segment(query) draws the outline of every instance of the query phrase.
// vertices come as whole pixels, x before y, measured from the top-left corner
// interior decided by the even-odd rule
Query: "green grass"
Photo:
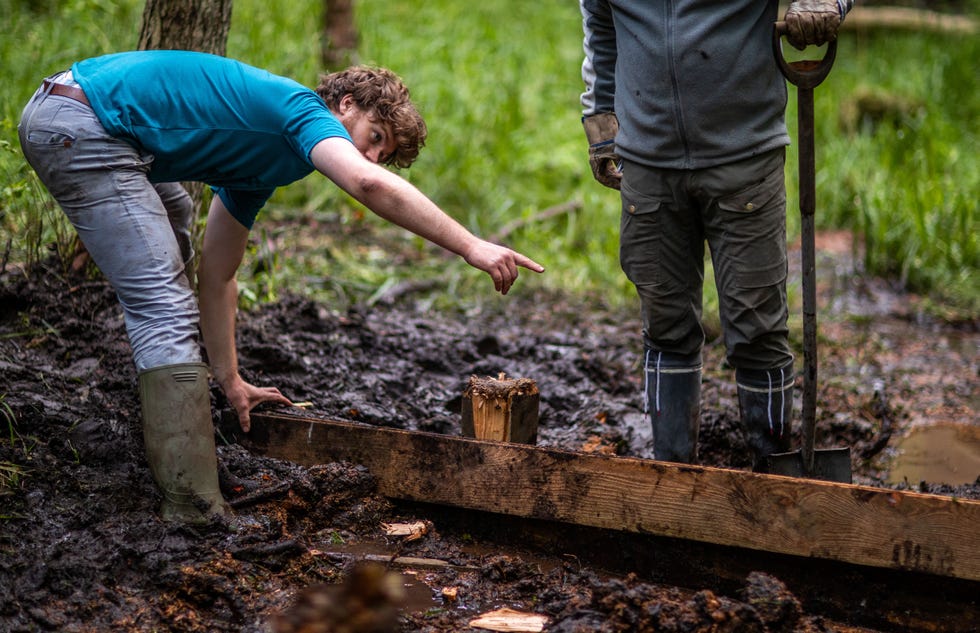
[[[0,460],[0,498],[14,494],[21,486],[27,471],[21,465],[5,460]],[[19,440],[23,444],[25,453],[29,452],[27,445],[16,429],[16,418],[14,412],[6,402],[6,394],[0,394],[0,418],[7,427],[3,435],[9,437],[10,446],[14,447]],[[7,520],[17,516],[0,510],[0,520]]]
[[[632,302],[634,294],[618,265],[618,195],[592,181],[580,121],[581,18],[575,3],[506,1],[402,3],[357,0],[361,62],[390,67],[405,79],[431,130],[427,146],[415,166],[402,173],[468,228],[486,237],[517,218],[527,223],[507,236],[507,243],[548,267],[544,275],[523,274],[515,292],[543,285],[604,294],[611,303]],[[975,64],[980,38],[897,33],[844,34],[831,78],[816,89],[818,228],[851,228],[866,238],[866,269],[901,279],[910,289],[975,312],[980,303],[976,200],[980,185]],[[415,237],[380,230],[384,224],[315,175],[278,192],[254,231],[254,244],[240,278],[247,302],[271,299],[284,289],[299,289],[336,304],[365,299],[399,281],[447,276],[450,290],[433,301],[491,301],[489,281],[456,259],[445,258]],[[6,80],[0,88],[0,249],[12,235],[11,260],[25,261],[65,233],[20,157],[15,128],[19,112],[41,76],[67,66],[73,59],[134,47],[143,3],[135,0],[76,0],[61,3],[0,0],[0,13],[13,16],[0,38]],[[321,1],[272,2],[236,1],[227,54],[311,85],[317,81]],[[896,107],[876,121],[853,112],[859,96],[871,94]],[[791,148],[787,168],[788,199],[796,200],[796,152]],[[578,205],[574,211],[539,221],[541,211],[567,202]],[[787,118],[795,138],[795,95],[792,91]],[[797,236],[794,202],[790,202],[790,238]],[[713,293],[708,290],[706,316],[714,312]]]

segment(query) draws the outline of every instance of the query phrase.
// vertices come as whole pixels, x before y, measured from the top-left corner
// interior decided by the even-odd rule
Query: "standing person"
[[[262,401],[291,404],[276,388],[251,386],[239,375],[235,339],[237,273],[254,219],[274,190],[317,170],[375,213],[454,253],[491,276],[496,290],[506,295],[522,266],[541,273],[542,267],[524,255],[475,237],[409,183],[379,164],[409,167],[423,146],[427,129],[401,80],[389,70],[359,67],[325,76],[315,92],[287,79],[227,58],[187,51],[138,51],[113,54],[77,62],[70,69],[45,79],[24,110],[18,132],[25,156],[73,224],[88,252],[118,293],[138,374],[146,454],[152,474],[163,494],[162,516],[168,520],[196,521],[231,512],[219,489],[208,385],[208,366],[202,362],[199,329],[213,376],[237,412],[242,430],[249,431],[249,411]],[[190,233],[194,212],[180,181],[199,181],[211,185],[215,193],[208,214],[198,273],[199,307],[184,270],[192,257]]]
[[[583,119],[594,177],[602,184],[622,191],[620,262],[640,297],[645,359],[645,403],[652,419],[655,459],[689,463],[697,460],[703,337],[701,318],[705,240],[712,256],[728,363],[734,367],[742,422],[756,471],[764,469],[766,456],[789,449],[794,372],[788,341],[786,283],[787,272],[784,165],[788,137],[784,117],[788,92],[771,50],[777,1],[737,0],[726,2],[691,0],[657,3],[634,0],[580,0],[584,28]],[[789,42],[798,48],[833,40],[851,0],[795,0],[785,13]]]

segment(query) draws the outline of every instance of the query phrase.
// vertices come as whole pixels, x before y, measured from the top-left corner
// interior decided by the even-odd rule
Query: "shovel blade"
[[[802,451],[774,454],[767,457],[769,474],[818,479],[842,483],[852,483],[852,475],[850,455],[850,448],[821,449],[814,450],[813,470],[807,473]]]

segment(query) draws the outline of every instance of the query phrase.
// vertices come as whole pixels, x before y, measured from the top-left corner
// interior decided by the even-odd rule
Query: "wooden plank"
[[[971,580],[980,580],[980,502],[940,496],[715,468],[684,465],[642,459],[579,453],[518,444],[493,442],[320,419],[253,413],[251,433],[242,437],[236,423],[225,425],[228,434],[256,453],[310,465],[342,460],[362,464],[377,478],[380,493],[388,497],[636,533],[656,535],[750,549]]]

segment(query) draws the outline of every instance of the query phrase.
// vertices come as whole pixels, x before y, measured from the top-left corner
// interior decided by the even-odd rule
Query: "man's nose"
[[[367,150],[363,154],[368,160],[375,164],[379,163],[380,157],[380,148],[372,148]]]

